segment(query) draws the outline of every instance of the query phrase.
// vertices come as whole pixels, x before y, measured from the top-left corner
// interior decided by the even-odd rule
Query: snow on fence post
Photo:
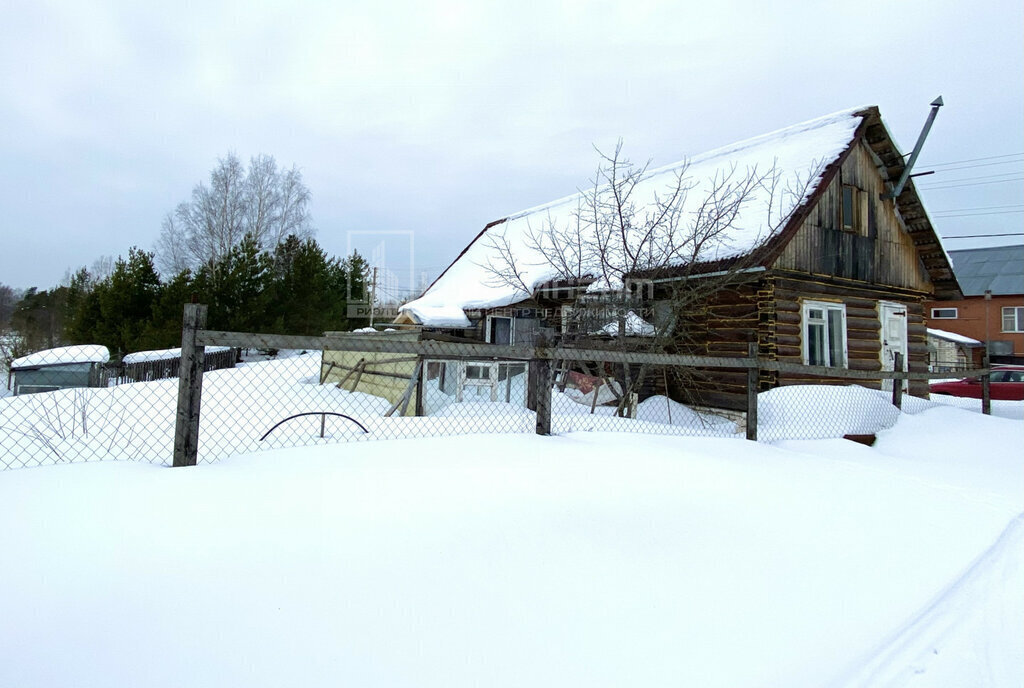
[[[899,374],[903,372],[903,354],[900,352],[895,352],[893,356],[893,368],[894,376],[892,380],[892,403],[897,409],[901,409],[902,405],[903,385],[903,377]]]
[[[990,373],[987,372],[981,376],[981,390],[982,414],[991,415],[991,400]],[[987,348],[983,352],[982,367],[987,370],[991,364]]]
[[[196,331],[206,328],[207,306],[189,303],[184,306],[179,382],[178,403],[177,407],[173,461],[173,467],[196,465],[197,456],[201,393],[204,362],[204,346],[196,347]]]
[[[747,402],[746,425],[746,439],[756,441],[757,439],[757,404],[759,380],[759,371],[757,364],[758,346],[756,342],[750,342],[748,345],[748,355],[751,360],[752,364],[747,370]]]

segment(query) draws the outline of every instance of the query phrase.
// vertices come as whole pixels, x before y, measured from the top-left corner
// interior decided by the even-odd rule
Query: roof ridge
[[[664,173],[749,149],[784,135],[795,135],[835,123],[844,118],[858,116],[862,117],[877,106],[866,105],[842,110],[734,142],[696,154],[668,164],[645,171],[640,181],[646,180]],[[582,196],[582,188],[577,191],[557,199],[504,216],[504,220],[513,220],[557,207]]]

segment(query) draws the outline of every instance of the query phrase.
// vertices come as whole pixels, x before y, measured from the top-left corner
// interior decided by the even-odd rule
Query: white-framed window
[[[487,316],[486,323],[486,342],[504,345],[512,345],[514,342],[514,322],[512,317],[500,316]]]
[[[832,367],[848,367],[846,328],[846,315],[845,304],[819,301],[804,301],[802,308],[803,359],[805,364]]]
[[[1024,307],[1002,307],[1002,332],[1024,332]]]
[[[958,308],[931,308],[931,319],[958,319]]]

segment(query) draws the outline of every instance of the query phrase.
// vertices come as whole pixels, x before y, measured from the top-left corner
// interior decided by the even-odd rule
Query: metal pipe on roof
[[[900,178],[892,190],[882,195],[882,200],[896,198],[902,191],[919,154],[936,116],[939,108],[944,105],[941,95],[930,103],[932,107],[925,124],[921,132],[911,155]]]

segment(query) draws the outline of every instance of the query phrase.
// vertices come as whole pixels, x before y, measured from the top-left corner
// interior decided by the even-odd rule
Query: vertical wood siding
[[[883,201],[879,197],[884,191],[884,180],[868,147],[859,142],[807,218],[777,259],[772,267],[932,293],[933,288],[912,240],[903,227],[891,200]],[[859,217],[857,232],[842,230],[842,193],[844,184],[857,188],[856,211]]]

